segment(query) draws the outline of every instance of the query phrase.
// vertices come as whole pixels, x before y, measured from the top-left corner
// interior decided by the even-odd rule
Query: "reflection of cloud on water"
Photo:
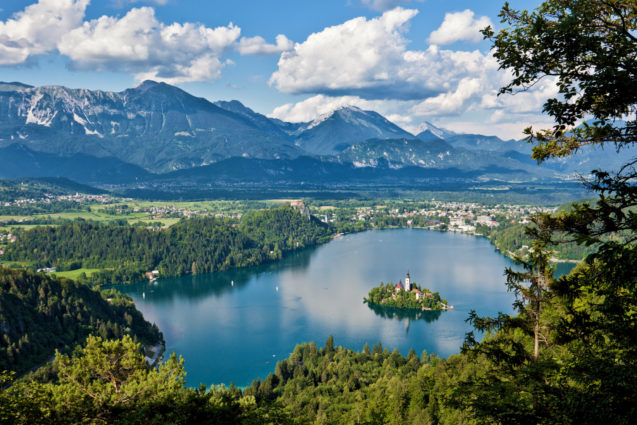
[[[201,369],[209,370],[207,362],[214,361],[228,373],[240,373],[233,369],[241,355],[247,363],[237,367],[254,370],[247,379],[251,379],[262,370],[252,365],[271,361],[273,366],[272,352],[284,355],[301,341],[315,340],[320,347],[331,332],[337,344],[360,350],[367,341],[371,346],[380,341],[389,349],[398,348],[405,354],[413,347],[419,355],[423,348],[444,356],[458,352],[469,326],[464,322],[469,309],[476,308],[480,314],[483,307],[499,309],[506,294],[502,272],[507,261],[493,252],[487,241],[434,232],[411,230],[370,231],[346,236],[319,247],[291,255],[281,262],[261,267],[185,278],[160,280],[156,287],[140,286],[135,295],[138,305],[148,320],[157,323],[166,336],[168,346],[191,356],[203,357]],[[381,283],[403,279],[408,268],[417,284],[439,292],[457,309],[442,313],[439,319],[429,322],[411,319],[406,330],[405,317],[385,318],[378,316],[362,301],[372,287]],[[146,292],[146,300],[141,299],[142,290]]]
[[[421,285],[447,296],[446,287],[452,292],[461,291],[472,295],[470,303],[482,303],[493,285],[504,289],[499,269],[495,277],[493,263],[493,252],[488,251],[484,254],[491,258],[483,264],[473,260],[481,255],[482,246],[476,246],[466,239],[449,238],[449,234],[426,233],[435,240],[429,244],[422,244],[422,231],[401,231],[406,243],[397,243],[391,238],[388,244],[379,243],[382,239],[370,235],[377,232],[347,236],[334,242],[336,249],[319,252],[313,257],[311,266],[302,270],[285,270],[280,273],[280,291],[285,294],[283,304],[292,309],[291,299],[301,297],[302,310],[286,310],[281,316],[282,325],[299,319],[302,315],[326,328],[342,329],[349,333],[359,332],[363,329],[373,330],[372,326],[378,326],[377,321],[370,320],[369,311],[361,301],[371,288],[381,281],[387,282],[401,279],[408,268],[412,270],[412,277]],[[459,257],[450,264],[449,253],[458,253]],[[353,238],[368,238],[362,243],[352,244]],[[462,306],[462,302],[450,298],[450,303]],[[316,282],[325,282],[330,288],[326,291],[324,285]],[[393,323],[390,327],[392,333],[397,330]],[[461,261],[466,254],[468,261]]]
[[[362,298],[367,294],[368,288],[361,284],[360,273],[356,270],[330,267],[326,264],[318,264],[311,275],[283,272],[280,277],[280,293],[283,293],[283,301],[286,307],[301,307],[297,310],[286,310],[281,316],[282,323],[288,323],[298,319],[298,315],[306,316],[312,321],[320,322],[324,327],[360,329],[366,325],[365,314],[361,314]],[[317,281],[324,281],[331,282],[329,290],[324,290],[323,286],[316,286],[311,283]]]
[[[459,352],[458,348],[463,345],[464,339],[464,333],[458,335],[454,335],[444,336],[438,335],[436,339],[436,349],[431,352],[444,353]]]
[[[415,309],[410,309],[396,308],[373,304],[368,304],[368,308],[376,314],[377,316],[388,319],[393,319],[401,321],[404,320],[408,320],[417,321],[422,320],[428,323],[434,322],[439,319],[443,312],[439,310],[431,311]],[[445,312],[446,314],[450,312]]]

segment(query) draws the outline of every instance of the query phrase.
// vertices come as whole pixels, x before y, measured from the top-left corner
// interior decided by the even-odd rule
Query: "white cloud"
[[[17,65],[25,62],[32,56],[45,53],[55,49],[57,43],[63,35],[73,28],[79,26],[84,18],[85,10],[90,0],[40,0],[39,2],[26,7],[23,11],[17,13],[5,22],[0,22],[0,65]]]
[[[519,115],[514,122],[501,122],[495,123],[487,121],[459,121],[445,122],[439,126],[458,133],[463,133],[489,135],[494,135],[504,139],[514,139],[518,140],[524,138],[524,129],[531,125],[537,128],[550,128],[554,123],[548,118],[536,115],[529,115],[521,117]]]
[[[248,38],[242,37],[238,44],[237,49],[241,55],[246,55],[252,54],[265,55],[278,54],[282,52],[290,50],[294,47],[294,43],[282,34],[276,35],[276,44],[268,44],[263,38],[259,36]]]
[[[416,10],[397,8],[384,13],[381,17],[368,20],[362,16],[310,35],[305,42],[295,44],[294,50],[282,54],[278,64],[278,70],[270,77],[270,83],[286,93],[321,93],[333,95],[356,95],[369,98],[380,98],[412,96],[406,89],[411,84],[401,75],[400,66],[407,64],[404,58],[406,41],[402,35],[409,20],[417,14]],[[418,91],[422,93],[422,86]]]
[[[340,107],[350,105],[377,111],[413,133],[426,120],[463,123],[448,128],[463,131],[473,128],[484,134],[499,134],[504,137],[521,137],[521,131],[531,122],[546,122],[540,112],[546,99],[559,95],[555,82],[549,79],[542,80],[528,91],[512,95],[497,96],[499,88],[510,82],[510,73],[500,70],[497,60],[489,53],[484,53],[479,50],[463,51],[440,48],[435,43],[422,50],[408,50],[404,35],[409,22],[417,11],[396,8],[375,19],[357,18],[310,35],[304,42],[295,44],[294,50],[282,54],[277,71],[270,77],[270,83],[281,91],[296,94],[305,93],[314,95],[300,102],[282,105],[274,109],[271,116],[288,121],[309,121]],[[474,18],[473,13],[466,11],[456,15],[470,18],[467,25],[473,32],[449,34],[446,40],[433,38],[438,42],[465,39],[475,39],[478,28],[489,24],[482,18]],[[447,15],[441,29],[455,22]]]
[[[481,98],[479,107],[485,109],[503,109],[510,113],[522,114],[525,113],[535,113],[539,111],[547,99],[556,97],[560,94],[555,78],[544,78],[537,83],[532,89],[511,94],[498,96],[498,92],[496,87],[492,87],[491,90],[485,92]]]
[[[310,121],[322,115],[328,114],[335,110],[345,106],[354,106],[364,110],[373,110],[382,114],[386,114],[388,119],[393,120],[389,118],[391,112],[399,109],[401,105],[406,104],[411,105],[414,103],[395,100],[391,101],[377,100],[369,100],[354,96],[345,96],[331,97],[320,94],[308,98],[297,103],[289,103],[277,107],[267,116],[290,122],[305,122]],[[395,118],[399,114],[394,114]]]
[[[413,118],[411,116],[394,113],[395,114],[390,114],[385,116],[390,121],[401,126],[405,125],[409,125],[413,122]]]
[[[483,89],[483,84],[479,78],[474,78],[466,77],[459,81],[455,91],[446,92],[434,97],[428,98],[413,107],[413,113],[422,116],[449,115],[458,114],[466,109],[465,106],[471,98],[481,93]]]
[[[439,45],[451,44],[457,41],[465,41],[478,42],[483,39],[480,30],[492,24],[489,18],[485,16],[475,19],[473,11],[467,9],[461,12],[446,13],[443,22],[439,28],[431,33],[428,39],[428,43]]]
[[[401,99],[405,100],[424,99],[455,90],[460,81],[468,77],[487,80],[487,74],[496,75],[499,66],[491,56],[483,54],[479,51],[468,52],[439,49],[435,44],[422,51],[406,50],[408,40],[403,37],[409,22],[418,12],[414,10],[396,8],[375,19],[356,18],[339,25],[326,28],[320,32],[312,34],[302,43],[296,43],[293,50],[282,54],[278,64],[278,70],[270,77],[270,84],[285,93],[320,93],[332,96],[353,95],[369,99]]]
[[[56,51],[71,58],[71,67],[82,70],[122,70],[133,73],[137,80],[153,79],[174,84],[189,81],[208,81],[220,78],[223,68],[232,62],[223,58],[226,53],[235,48],[242,54],[275,54],[293,48],[293,43],[282,34],[276,37],[276,44],[269,44],[261,37],[244,38],[239,41],[241,29],[231,23],[226,26],[211,28],[195,23],[177,23],[167,24],[157,20],[153,7],[133,8],[123,16],[119,17],[105,15],[89,21],[84,21],[85,11],[90,0],[40,0],[0,24],[0,65],[20,65],[39,55]],[[170,0],[122,0],[122,5],[126,3],[147,2],[159,5],[166,4]]]
[[[310,121],[321,115],[327,114],[344,106],[356,106],[362,109],[370,109],[370,102],[366,101],[354,96],[330,97],[322,95],[317,95],[296,103],[290,103],[279,106],[274,109],[272,113],[267,116],[277,118],[289,122],[305,122]]]
[[[167,25],[158,21],[151,7],[133,8],[127,14],[120,18],[105,16],[87,22],[65,35],[58,45],[59,51],[72,59],[75,66],[81,69],[103,70],[108,69],[122,69],[134,73],[138,80],[153,79],[174,84],[187,81],[200,81],[218,79],[224,64],[220,59],[226,51],[233,47],[240,34],[240,28],[231,24],[213,29],[200,24],[186,23],[175,23]]]

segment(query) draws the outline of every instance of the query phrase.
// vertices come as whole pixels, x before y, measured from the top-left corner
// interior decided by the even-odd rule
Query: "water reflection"
[[[511,262],[495,252],[487,240],[458,234],[405,229],[401,230],[372,231],[346,236],[319,247],[290,255],[280,262],[253,268],[171,279],[161,279],[152,285],[146,282],[119,288],[131,295],[147,320],[157,323],[165,336],[168,352],[175,351],[185,358],[189,385],[235,382],[239,385],[247,385],[257,377],[265,378],[274,368],[277,360],[287,356],[296,344],[306,341],[324,342],[331,333],[337,344],[360,351],[366,342],[373,345],[379,341],[389,349],[398,348],[405,356],[412,347],[419,353],[424,349],[445,357],[458,351],[470,326],[464,321],[472,308],[484,316],[511,311],[512,295],[505,290],[503,271]],[[409,268],[413,281],[438,293],[456,308],[448,312],[433,311],[419,312],[377,311],[361,302],[373,286],[402,278]]]
[[[308,269],[312,252],[311,248],[291,254],[278,263],[271,263],[259,266],[218,272],[210,274],[182,276],[183,277],[161,279],[153,282],[145,282],[132,285],[137,292],[140,288],[144,288],[145,297],[150,301],[170,300],[177,296],[195,299],[210,296],[221,298],[233,291],[238,291],[245,287],[251,280],[268,273],[282,269],[301,270]]]
[[[425,311],[414,309],[397,308],[388,306],[384,306],[376,304],[367,304],[368,308],[372,310],[377,316],[387,319],[396,319],[400,321],[406,320],[411,321],[416,321],[423,320],[428,323],[434,322],[440,318],[442,311],[438,310]]]

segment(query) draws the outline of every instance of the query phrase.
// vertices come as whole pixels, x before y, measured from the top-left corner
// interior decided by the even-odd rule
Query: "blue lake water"
[[[498,253],[486,239],[460,234],[411,229],[366,232],[344,236],[319,247],[292,254],[276,264],[204,275],[182,277],[119,287],[122,291],[131,295],[146,319],[157,324],[165,336],[167,353],[174,351],[185,358],[188,385],[234,383],[239,386],[249,385],[257,377],[264,378],[273,371],[277,361],[287,357],[297,343],[314,341],[321,347],[331,333],[337,344],[360,351],[367,341],[371,346],[379,341],[389,349],[397,348],[405,355],[412,348],[420,355],[424,349],[444,357],[458,352],[470,327],[465,321],[470,310],[475,309],[480,315],[495,314],[500,311],[510,313],[513,295],[505,289],[504,269],[513,263]],[[440,293],[455,309],[418,320],[382,317],[361,301],[370,289],[380,283],[404,279],[408,268],[413,282]]]

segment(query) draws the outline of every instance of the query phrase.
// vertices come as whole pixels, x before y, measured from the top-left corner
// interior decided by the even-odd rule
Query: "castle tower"
[[[411,283],[409,270],[406,275],[405,282],[404,286],[406,291],[410,291],[411,289]]]

